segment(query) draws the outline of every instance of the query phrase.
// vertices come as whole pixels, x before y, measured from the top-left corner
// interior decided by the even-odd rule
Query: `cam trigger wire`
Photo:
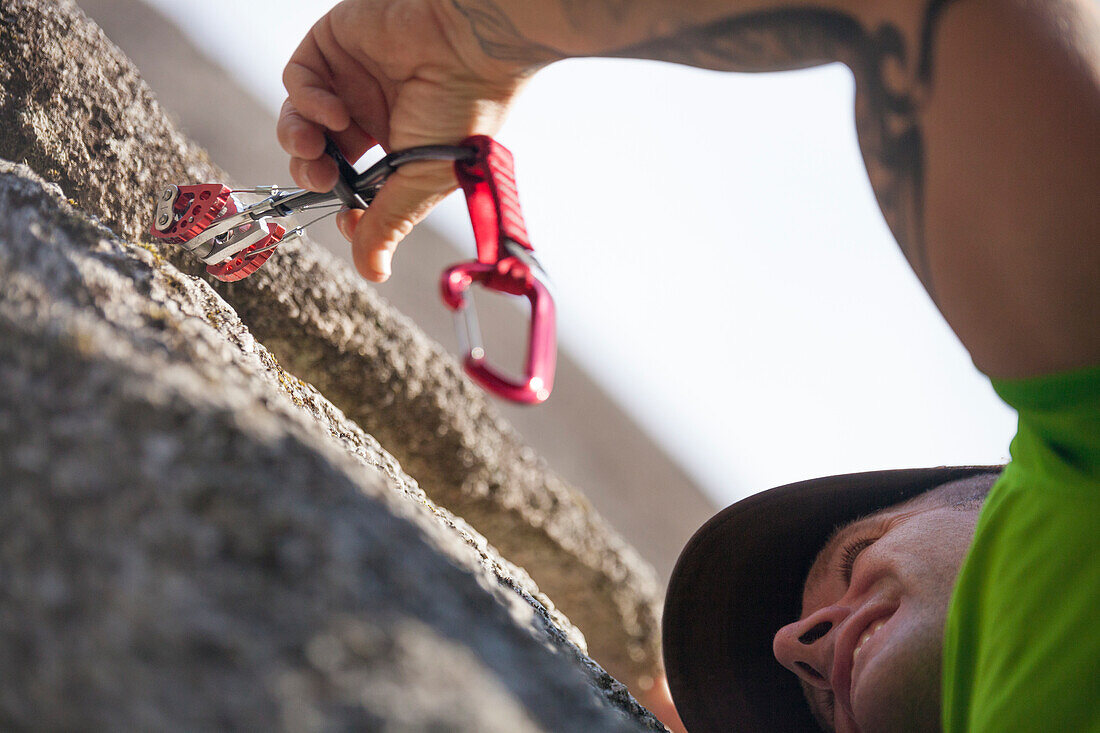
[[[341,202],[330,202],[332,203],[314,204],[309,204],[298,207],[297,211],[303,211],[317,209],[331,208],[335,207],[339,208],[345,205]]]
[[[330,211],[314,219],[303,225],[299,225],[296,229],[300,232],[318,222],[335,214],[339,213],[339,209]],[[338,205],[342,208],[342,203]],[[303,210],[308,207],[302,207]],[[318,204],[318,208],[322,207]]]

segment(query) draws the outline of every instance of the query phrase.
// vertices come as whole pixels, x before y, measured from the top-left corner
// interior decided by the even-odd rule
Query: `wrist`
[[[569,56],[566,52],[532,38],[520,31],[508,3],[494,0],[428,0],[432,5],[443,30],[452,47],[468,67],[493,78],[525,79],[546,65]]]

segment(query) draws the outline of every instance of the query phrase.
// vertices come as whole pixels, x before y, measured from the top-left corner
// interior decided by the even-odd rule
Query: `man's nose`
[[[827,689],[831,687],[830,679],[835,642],[835,628],[849,615],[849,609],[838,606],[827,606],[800,620],[783,627],[777,632],[773,640],[773,654],[777,660],[811,686]]]

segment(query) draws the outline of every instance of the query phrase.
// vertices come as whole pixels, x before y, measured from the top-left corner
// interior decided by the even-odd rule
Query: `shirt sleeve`
[[[943,678],[943,728],[950,732],[1068,730],[1100,733],[1100,368],[1020,380],[993,380],[995,391],[1019,413],[1019,428],[1011,446],[1011,460],[987,498],[976,528],[974,540],[957,582],[949,610],[945,635]]]

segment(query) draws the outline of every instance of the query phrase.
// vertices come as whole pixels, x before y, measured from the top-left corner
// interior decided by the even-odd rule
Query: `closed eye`
[[[846,544],[841,555],[841,559],[840,568],[846,584],[850,584],[854,565],[860,553],[875,542],[877,538],[871,537],[864,537],[862,538],[856,538]]]

